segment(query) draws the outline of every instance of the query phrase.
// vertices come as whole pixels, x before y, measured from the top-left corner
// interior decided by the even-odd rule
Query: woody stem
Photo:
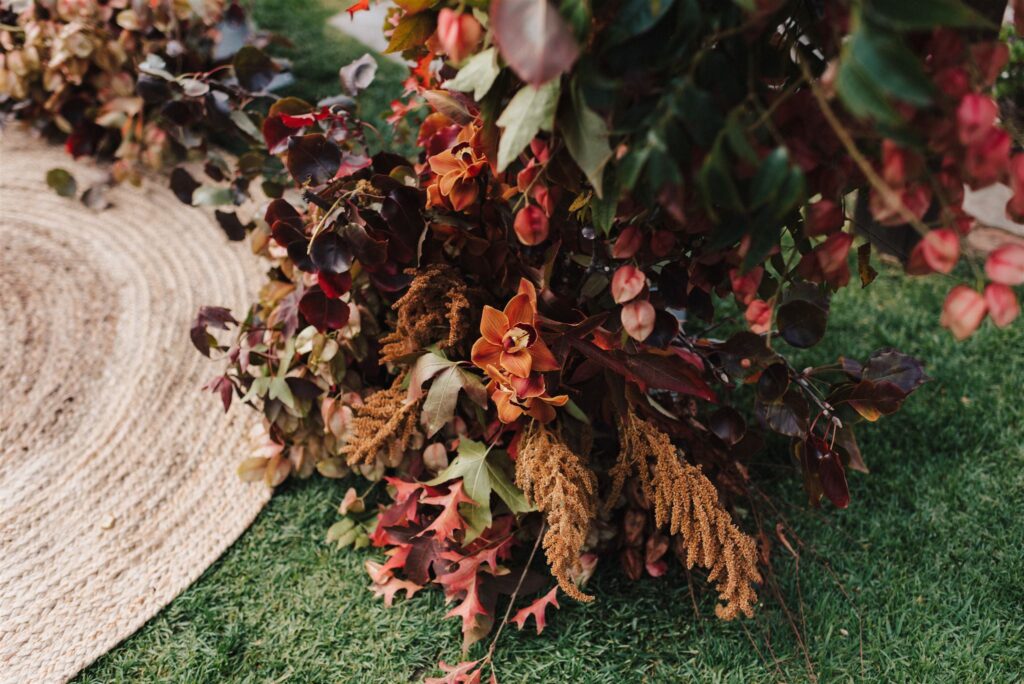
[[[521,573],[516,586],[512,594],[504,615],[492,641],[483,662],[493,663],[493,656],[499,638],[504,628],[508,622],[520,590],[538,549],[546,527],[546,521],[543,521],[536,537],[535,542],[525,565]]]

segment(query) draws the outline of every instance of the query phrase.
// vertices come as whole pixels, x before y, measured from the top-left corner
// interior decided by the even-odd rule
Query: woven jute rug
[[[80,189],[103,176],[101,169],[73,161],[61,150],[36,141],[23,129],[8,126],[0,135],[0,682],[34,683],[66,680],[138,629],[209,567],[250,524],[269,497],[267,488],[241,484],[233,469],[250,447],[251,412],[238,405],[225,417],[216,397],[199,390],[218,368],[190,347],[188,327],[200,304],[218,304],[243,314],[260,280],[258,263],[243,244],[231,244],[206,212],[182,205],[165,187],[148,181],[143,188],[117,187],[108,194],[113,206],[97,213],[73,198],[61,198],[44,183],[47,170],[58,166],[73,172]]]

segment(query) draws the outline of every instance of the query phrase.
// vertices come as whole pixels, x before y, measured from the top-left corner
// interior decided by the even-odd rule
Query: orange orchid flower
[[[469,143],[460,143],[431,157],[428,161],[432,172],[438,177],[427,188],[428,206],[444,206],[446,197],[454,210],[460,211],[469,207],[478,199],[479,187],[476,178],[487,166],[486,160],[478,156]]]
[[[555,406],[564,406],[568,401],[568,395],[551,396],[547,394],[543,376],[535,374],[522,378],[503,372],[491,364],[486,371],[491,380],[486,388],[497,409],[499,420],[504,423],[511,423],[526,414],[542,423],[547,423],[555,418]]]
[[[484,307],[480,326],[481,338],[476,341],[471,351],[471,360],[478,367],[485,370],[491,365],[518,378],[529,378],[532,371],[543,372],[557,370],[559,366],[552,353],[536,331],[536,296],[531,284],[528,289],[521,285],[520,292],[510,300],[502,312],[488,305]]]

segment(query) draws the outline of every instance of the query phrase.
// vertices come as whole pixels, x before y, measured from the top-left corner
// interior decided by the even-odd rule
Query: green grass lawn
[[[245,0],[258,27],[287,38],[293,43],[292,47],[270,46],[269,51],[275,55],[292,60],[292,72],[296,77],[294,84],[284,90],[282,94],[295,95],[315,104],[318,100],[341,92],[338,70],[371,50],[329,25],[328,19],[353,3],[343,0]],[[400,65],[376,54],[378,70],[373,84],[359,96],[360,113],[365,120],[380,126],[383,141],[371,131],[367,135],[375,150],[387,142],[388,132],[381,123],[390,110],[390,102],[399,97],[406,72]]]
[[[999,331],[988,325],[970,341],[957,345],[936,323],[945,282],[907,280],[885,273],[866,291],[851,289],[838,295],[828,335],[816,352],[823,358],[843,352],[864,356],[876,347],[892,345],[927,359],[933,380],[910,399],[900,413],[860,433],[871,475],[851,475],[852,504],[846,511],[807,511],[797,474],[786,473],[770,486],[786,503],[791,526],[818,555],[804,551],[800,568],[777,547],[775,569],[782,596],[801,626],[812,669],[824,681],[1015,681],[1024,669],[1024,520],[1019,509],[1024,497],[1024,326]],[[445,620],[440,592],[424,592],[387,610],[368,590],[362,563],[369,553],[333,549],[322,542],[347,483],[314,481],[286,486],[229,552],[147,626],[80,676],[79,681],[208,681],[389,682],[419,680],[440,659],[459,659],[458,620]],[[496,657],[502,682],[803,681],[809,668],[778,601],[767,594],[755,620],[726,624],[710,619],[712,593],[704,593],[701,619],[695,617],[684,574],[675,570],[662,579],[631,583],[609,562],[591,582],[599,600],[586,606],[565,599],[542,637],[506,630]]]
[[[1024,324],[1000,331],[988,324],[973,339],[958,345],[936,324],[947,281],[903,279],[886,272],[866,291],[853,288],[837,296],[827,338],[811,355],[822,362],[843,353],[863,358],[880,346],[894,346],[925,359],[933,380],[910,399],[900,413],[858,433],[872,475],[851,474],[852,505],[846,511],[808,511],[797,473],[781,467],[768,487],[782,502],[792,528],[806,543],[799,566],[780,547],[775,549],[774,568],[781,596],[804,638],[806,657],[780,601],[766,591],[756,619],[726,624],[710,619],[713,592],[700,593],[701,617],[695,616],[685,577],[677,568],[661,579],[629,583],[611,561],[599,569],[590,586],[599,600],[584,606],[564,598],[543,636],[505,631],[496,659],[501,682],[711,682],[804,681],[812,670],[821,681],[1017,681],[1024,670],[1024,515]],[[441,593],[424,592],[389,609],[371,595],[362,562],[373,553],[329,548],[322,539],[348,483],[317,480],[286,485],[252,527],[201,579],[131,638],[79,676],[79,682],[156,681],[207,682],[393,682],[423,679],[439,660],[459,661],[459,620],[445,620]],[[310,99],[331,92],[337,67],[364,52],[325,27],[322,46],[307,39],[331,12],[317,3],[256,1],[259,24],[298,39],[293,55],[297,72],[317,75],[299,88]],[[387,69],[375,95],[377,106],[390,100],[400,77]],[[770,463],[787,463],[782,452],[765,456]]]

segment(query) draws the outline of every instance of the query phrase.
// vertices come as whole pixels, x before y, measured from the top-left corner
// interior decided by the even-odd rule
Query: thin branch
[[[903,219],[922,235],[928,234],[929,229],[916,215],[907,208],[902,199],[878,174],[870,162],[857,147],[850,134],[833,110],[819,84],[815,81],[809,68],[803,58],[798,58],[798,64],[824,117],[841,143],[874,190],[880,194],[887,205],[895,209]]]

